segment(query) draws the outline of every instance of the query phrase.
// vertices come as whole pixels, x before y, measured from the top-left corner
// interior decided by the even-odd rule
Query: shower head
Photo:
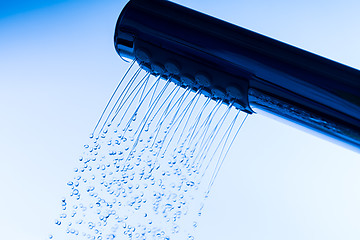
[[[253,109],[260,109],[314,130],[341,142],[359,151],[360,147],[360,71],[237,26],[165,0],[131,0],[125,7],[119,17],[116,27],[114,40],[117,53],[124,59],[135,59],[141,67],[155,75],[170,79],[174,83],[201,93],[214,99],[220,99],[226,104],[230,104],[241,110],[250,114],[254,113]]]

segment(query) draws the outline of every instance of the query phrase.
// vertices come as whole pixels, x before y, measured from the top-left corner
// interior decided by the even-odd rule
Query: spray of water
[[[220,100],[214,101],[190,89],[180,87],[171,82],[171,78],[154,77],[132,62],[110,99],[90,136],[89,143],[85,145],[83,154],[80,158],[79,167],[74,170],[75,174],[74,178],[68,182],[69,195],[61,200],[62,212],[54,223],[59,226],[56,232],[60,237],[63,232],[67,233],[66,239],[162,239],[194,239],[193,234],[206,199],[229,150],[246,118],[245,114],[224,103]],[[49,239],[64,239],[52,234]]]

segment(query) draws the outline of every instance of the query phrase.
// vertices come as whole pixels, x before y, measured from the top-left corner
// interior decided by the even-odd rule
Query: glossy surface
[[[316,122],[301,121],[302,124],[359,148],[360,144],[360,71],[270,38],[167,1],[157,0],[148,1],[142,0],[133,0],[128,3],[119,18],[115,34],[115,42],[117,47],[117,36],[124,32],[135,36],[135,49],[138,41],[141,48],[146,41],[146,49],[155,48],[152,53],[154,58],[161,54],[160,62],[167,58],[174,58],[182,64],[195,59],[200,62],[202,72],[215,67],[236,78],[235,82],[225,75],[219,80],[219,76],[215,76],[216,88],[223,89],[236,82],[243,88],[242,93],[247,93],[247,86],[259,90],[268,96],[286,103],[290,107],[301,108],[310,115],[321,116],[320,126],[315,126]],[[244,100],[240,104],[249,111],[248,102]],[[289,115],[284,117],[294,121],[293,116]],[[324,123],[331,123],[331,127],[324,127]],[[273,112],[267,105],[264,110]],[[256,104],[257,108],[263,105]],[[181,56],[173,55],[174,52]]]

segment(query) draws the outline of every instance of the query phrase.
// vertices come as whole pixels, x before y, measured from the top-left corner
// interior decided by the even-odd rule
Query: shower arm
[[[360,71],[251,31],[204,14],[165,0],[131,0],[125,7],[119,17],[116,27],[114,40],[116,50],[122,58],[136,59],[142,67],[156,75],[160,74],[165,78],[170,77],[174,83],[191,88],[195,91],[200,90],[204,95],[217,99],[222,99],[225,104],[232,104],[239,109],[251,114],[257,109],[270,113],[320,133],[355,150],[360,152]]]

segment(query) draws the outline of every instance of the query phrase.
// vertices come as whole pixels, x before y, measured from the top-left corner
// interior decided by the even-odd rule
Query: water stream
[[[59,232],[67,232],[67,239],[192,239],[204,206],[204,202],[209,195],[211,188],[233,142],[247,116],[233,107],[223,104],[221,100],[215,101],[189,89],[177,86],[168,79],[152,76],[133,62],[116,89],[90,136],[89,141],[84,147],[83,153],[79,160],[78,167],[74,169],[74,177],[68,182],[69,194],[61,200],[62,212],[55,221]],[[53,233],[49,239],[64,239]]]

